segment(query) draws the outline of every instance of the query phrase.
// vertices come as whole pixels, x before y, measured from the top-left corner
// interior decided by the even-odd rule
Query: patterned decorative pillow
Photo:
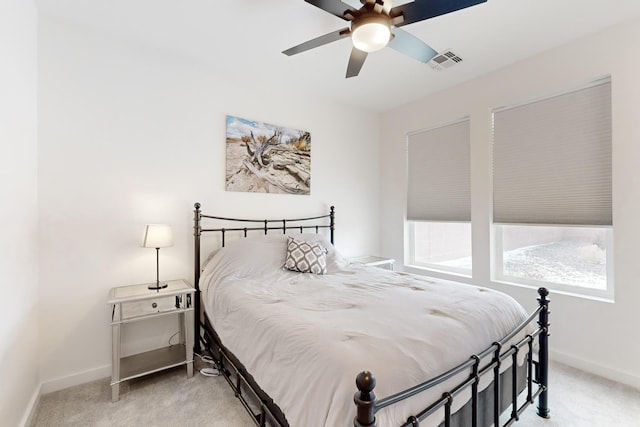
[[[327,249],[317,242],[308,242],[289,237],[288,239],[285,266],[288,270],[306,273],[321,274],[325,274],[327,269]]]

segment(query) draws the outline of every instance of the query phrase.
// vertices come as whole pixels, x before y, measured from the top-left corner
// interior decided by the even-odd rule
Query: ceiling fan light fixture
[[[377,51],[387,46],[391,38],[390,20],[388,16],[377,13],[364,16],[352,24],[352,42],[355,48],[368,53]]]

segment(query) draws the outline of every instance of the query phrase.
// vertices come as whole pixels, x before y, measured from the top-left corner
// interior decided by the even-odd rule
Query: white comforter
[[[375,391],[378,398],[385,397],[435,376],[466,360],[503,336],[527,317],[524,309],[509,296],[489,289],[347,263],[330,247],[329,273],[325,275],[304,274],[283,270],[286,242],[282,236],[269,236],[252,242],[237,242],[219,251],[205,268],[200,284],[207,314],[225,346],[239,358],[265,392],[271,396],[285,414],[291,427],[352,426],[355,412],[353,401],[356,374],[369,369],[377,379]],[[449,383],[379,412],[377,418],[379,427],[397,426],[442,394]],[[439,414],[421,425],[436,425],[442,420]],[[465,403],[459,398],[453,410]]]

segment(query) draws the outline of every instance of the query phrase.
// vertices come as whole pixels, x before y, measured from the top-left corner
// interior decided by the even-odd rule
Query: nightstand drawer
[[[122,319],[124,320],[156,313],[173,311],[180,307],[182,296],[168,296],[162,297],[122,303]]]

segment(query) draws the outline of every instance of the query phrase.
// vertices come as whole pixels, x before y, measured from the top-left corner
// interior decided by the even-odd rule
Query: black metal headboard
[[[194,333],[194,353],[201,354],[201,339],[200,335],[201,321],[201,299],[199,282],[201,270],[201,235],[205,232],[216,232],[221,234],[221,246],[224,248],[227,232],[241,233],[243,237],[247,237],[250,231],[256,232],[261,231],[266,235],[270,231],[280,231],[285,235],[287,231],[298,230],[301,234],[306,230],[315,230],[316,234],[322,229],[329,229],[330,241],[334,245],[335,209],[331,206],[328,214],[314,217],[287,219],[265,219],[261,220],[238,218],[228,218],[202,214],[200,203],[194,203],[194,273],[195,299],[194,308],[195,312]],[[232,224],[232,227],[208,228],[203,228],[203,220],[219,221],[221,223]],[[235,226],[236,222],[250,225],[248,226]]]

